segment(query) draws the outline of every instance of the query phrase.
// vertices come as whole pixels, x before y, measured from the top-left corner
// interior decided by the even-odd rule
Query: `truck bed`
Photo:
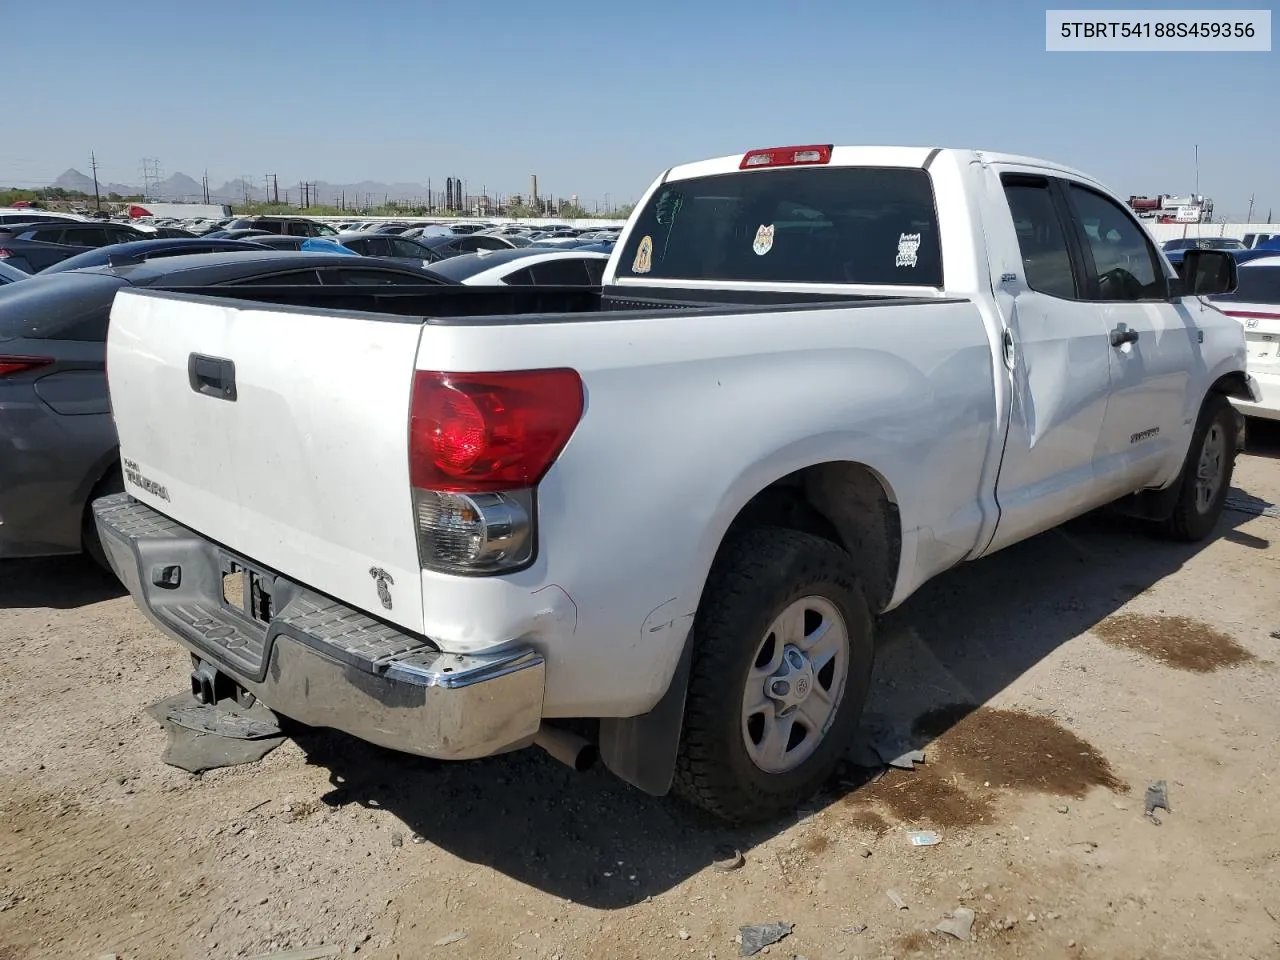
[[[747,309],[774,310],[791,306],[802,308],[828,303],[834,306],[848,306],[852,303],[915,302],[904,298],[856,295],[806,294],[791,292],[727,290],[700,290],[697,299],[675,296],[670,288],[610,288],[571,286],[485,287],[457,285],[338,286],[248,285],[165,289],[163,295],[204,299],[237,299],[303,309],[338,310],[403,317],[432,323],[505,324],[515,315],[539,323],[570,322],[602,319],[601,315],[622,312],[631,316],[656,310],[689,310],[715,312],[731,306],[737,311]]]

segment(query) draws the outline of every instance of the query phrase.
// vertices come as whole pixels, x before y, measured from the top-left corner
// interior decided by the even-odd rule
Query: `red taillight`
[[[0,355],[0,376],[5,376],[25,372],[43,367],[53,363],[53,359],[46,357],[16,356],[8,356]]]
[[[0,247],[0,260],[7,259],[14,256],[13,251],[9,250],[10,249]]]
[[[771,148],[752,150],[745,154],[740,164],[740,170],[762,167],[772,167],[826,164],[831,161],[833,145],[806,145],[800,146]]]
[[[419,371],[415,373],[410,422],[410,479],[413,486],[425,490],[472,493],[516,490],[536,485],[555,461],[580,421],[584,406],[582,382],[577,372],[568,368],[543,370],[481,373],[454,373]]]

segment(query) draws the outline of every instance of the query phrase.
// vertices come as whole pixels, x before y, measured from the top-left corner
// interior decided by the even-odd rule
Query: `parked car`
[[[446,258],[445,254],[439,252],[424,242],[404,237],[361,232],[357,233],[340,234],[335,239],[337,243],[358,254],[365,256],[417,262],[421,264],[433,264]]]
[[[0,260],[0,286],[12,283],[16,281],[29,278],[32,275],[9,265]]]
[[[1231,291],[1237,266],[1227,251],[1189,250],[1179,277],[1122,200],[1087,176],[1054,163],[972,150],[806,146],[756,151],[670,168],[646,190],[604,271],[602,288],[469,287],[328,310],[302,288],[254,311],[251,331],[217,288],[200,297],[118,294],[107,353],[128,492],[94,504],[109,562],[149,617],[195,657],[194,684],[207,701],[248,694],[298,722],[337,728],[387,747],[449,760],[487,756],[536,743],[573,763],[590,754],[589,734],[607,768],[651,794],[670,790],[731,821],[773,818],[820,788],[850,745],[871,683],[875,621],[937,575],[1108,503],[1145,516],[1168,537],[1196,542],[1214,531],[1231,482],[1237,420],[1227,398],[1256,399],[1241,326],[1193,297]]]
[[[1163,251],[1171,263],[1178,264],[1188,249],[1203,249],[1222,250],[1234,252],[1246,250],[1245,245],[1238,239],[1226,237],[1200,237],[1198,238],[1182,238],[1166,241],[1163,245]]]
[[[13,223],[0,226],[0,259],[19,269],[34,273],[86,250],[118,243],[147,239],[150,235],[127,225],[86,221],[69,222],[45,222],[22,224]]]
[[[195,238],[199,235],[194,232],[180,227],[170,226],[160,226],[151,231],[151,235],[157,238],[166,239]]]
[[[0,225],[12,223],[69,222],[84,222],[86,218],[76,215],[30,208],[0,208]]]
[[[1238,286],[1233,292],[1209,297],[1210,304],[1241,324],[1246,334],[1248,370],[1258,383],[1260,395],[1257,399],[1233,398],[1232,403],[1246,416],[1280,421],[1280,252],[1273,252],[1268,256],[1258,257],[1240,265],[1238,269]]]
[[[175,256],[31,277],[23,282],[0,287],[0,433],[5,449],[0,468],[0,558],[72,554],[85,550],[105,564],[87,508],[90,498],[123,487],[119,450],[109,409],[104,363],[109,314],[116,295],[122,289],[181,289],[185,291],[251,285],[258,296],[273,287],[338,286],[348,289],[436,286],[450,282],[425,271],[322,254],[234,251],[215,255]]]
[[[472,253],[482,250],[512,250],[516,245],[506,238],[485,234],[452,234],[428,235],[424,233],[417,241],[427,247],[437,256],[442,259],[467,253]]]
[[[356,256],[357,254],[339,244],[336,237],[303,237],[272,235],[254,237],[253,242],[267,248],[278,250],[288,250]]]
[[[266,216],[250,216],[233,220],[227,227],[227,231],[246,230],[259,230],[270,233],[305,237],[322,236],[335,236],[337,231],[326,224],[304,217]]]
[[[432,266],[432,271],[446,278],[468,285],[574,285],[597,286],[601,284],[605,265],[609,258],[604,253],[571,251],[540,251],[536,247],[466,254],[446,259]]]
[[[203,239],[254,239],[266,236],[277,236],[280,234],[275,234],[268,231],[253,229],[239,229],[235,230],[222,230],[212,231],[203,235]]]
[[[173,239],[152,239],[112,245],[89,250],[55,264],[40,272],[42,276],[90,267],[114,264],[118,265],[163,257],[246,250],[263,250],[268,248],[262,244],[250,241],[201,238],[177,238]]]

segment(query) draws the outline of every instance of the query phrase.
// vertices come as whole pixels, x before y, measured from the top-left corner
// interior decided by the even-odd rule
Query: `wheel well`
[[[1253,400],[1247,384],[1246,374],[1242,371],[1233,371],[1218,378],[1211,386],[1209,392],[1245,400]]]
[[[119,492],[124,489],[122,468],[118,458],[110,462],[110,463],[93,485],[86,496],[82,512],[83,519],[87,521],[92,515],[92,504],[98,497],[115,492]]]
[[[864,464],[844,461],[813,465],[779,479],[755,495],[736,515],[719,548],[747,529],[763,526],[780,526],[820,536],[844,548],[853,558],[870,608],[878,613],[888,605],[896,584],[901,548],[901,526],[897,507],[880,478]]]

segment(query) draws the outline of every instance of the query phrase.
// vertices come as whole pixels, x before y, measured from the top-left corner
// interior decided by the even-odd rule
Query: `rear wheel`
[[[834,769],[854,733],[867,694],[873,661],[872,620],[849,554],[824,538],[787,529],[762,528],[745,533],[728,547],[713,569],[694,625],[695,648],[674,790],[687,801],[726,819],[743,822],[767,819],[791,809],[818,790]]]
[[[1179,484],[1179,493],[1173,513],[1162,525],[1162,532],[1170,538],[1190,542],[1202,540],[1212,532],[1220,518],[1231,483],[1237,446],[1238,419],[1225,396],[1214,394],[1206,399],[1194,432]]]

